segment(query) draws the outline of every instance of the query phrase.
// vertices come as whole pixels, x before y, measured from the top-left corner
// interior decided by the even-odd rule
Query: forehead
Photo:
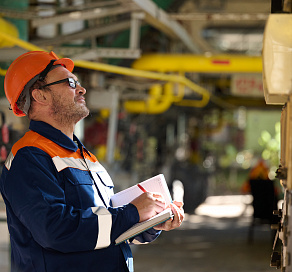
[[[47,81],[50,82],[54,80],[55,81],[66,78],[71,77],[75,79],[75,80],[77,79],[76,76],[69,71],[64,67],[63,66],[59,66],[51,70],[47,75]]]

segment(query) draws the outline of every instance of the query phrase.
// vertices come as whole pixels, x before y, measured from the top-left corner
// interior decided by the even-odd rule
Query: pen
[[[142,186],[143,185],[138,184],[137,185],[144,193],[148,191]]]

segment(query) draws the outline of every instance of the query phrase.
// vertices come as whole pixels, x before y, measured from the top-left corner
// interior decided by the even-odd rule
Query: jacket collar
[[[30,123],[29,129],[35,132],[36,132],[46,138],[65,148],[73,151],[76,152],[78,148],[82,147],[87,153],[89,153],[84,146],[76,136],[77,135],[73,135],[73,141],[66,135],[59,130],[48,124],[44,122],[31,120]],[[77,145],[73,142],[76,141]]]

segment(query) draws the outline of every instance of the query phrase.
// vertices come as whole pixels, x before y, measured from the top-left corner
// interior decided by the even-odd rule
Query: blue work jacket
[[[112,272],[133,271],[132,253],[127,242],[116,246],[114,241],[119,235],[139,221],[139,215],[135,205],[129,204],[116,208],[110,207],[110,198],[113,193],[113,182],[105,169],[74,135],[74,141],[58,130],[44,122],[31,121],[29,130],[13,147],[5,163],[0,180],[0,190],[6,205],[8,227],[10,234],[12,272],[20,272]],[[153,241],[161,232],[151,229],[136,237],[130,242],[145,243]]]

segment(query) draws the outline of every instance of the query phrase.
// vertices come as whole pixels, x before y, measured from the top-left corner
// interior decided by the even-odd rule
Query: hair
[[[30,101],[30,106],[27,115],[29,118],[29,115],[33,107],[33,101],[35,101],[32,95],[32,91],[35,89],[39,89],[40,88],[47,83],[45,79],[42,80],[38,80],[34,83],[33,84],[29,89]],[[23,111],[26,100],[26,95],[24,91],[22,91],[16,103],[17,107],[22,111]],[[49,90],[49,87],[46,87],[42,89],[45,90]]]

